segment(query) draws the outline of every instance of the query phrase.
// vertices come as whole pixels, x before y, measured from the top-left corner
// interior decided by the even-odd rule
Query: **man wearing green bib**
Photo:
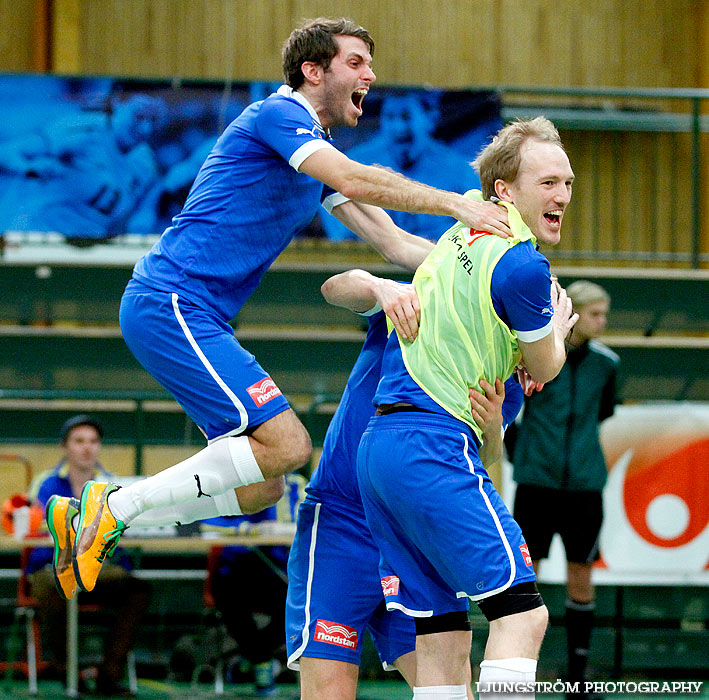
[[[547,259],[536,250],[536,242],[558,244],[564,212],[570,200],[574,175],[554,125],[545,118],[515,122],[503,128],[475,161],[483,189],[465,194],[472,199],[497,201],[507,209],[513,237],[503,239],[457,224],[445,233],[415,274],[414,283],[422,307],[418,337],[412,342],[392,332],[385,348],[381,378],[374,401],[378,408],[362,438],[358,456],[358,477],[369,527],[380,550],[380,575],[388,609],[399,609],[415,620],[417,664],[414,700],[465,700],[465,672],[471,641],[467,600],[474,600],[491,623],[478,689],[481,699],[533,697],[536,661],[549,616],[536,587],[532,561],[520,529],[501,500],[479,458],[482,436],[472,413],[469,392],[484,381],[506,380],[521,362],[534,382],[547,382],[557,375],[565,360],[564,339],[576,320],[564,290],[552,283]]]

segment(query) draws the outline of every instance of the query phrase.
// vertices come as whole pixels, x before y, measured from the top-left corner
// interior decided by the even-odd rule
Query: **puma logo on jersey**
[[[258,382],[247,388],[247,391],[253,400],[257,407],[260,407],[274,398],[282,395],[282,393],[275,383],[270,377],[266,377],[266,378]]]
[[[324,133],[320,127],[315,125],[309,130],[302,127],[296,129],[296,135],[310,135],[316,138],[324,138]]]

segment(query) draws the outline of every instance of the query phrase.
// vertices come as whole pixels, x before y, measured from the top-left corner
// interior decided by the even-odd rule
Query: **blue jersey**
[[[416,634],[414,623],[402,614],[388,612],[384,607],[378,566],[380,555],[366,522],[356,474],[356,458],[359,441],[373,412],[372,398],[378,381],[387,332],[385,314],[380,311],[369,316],[369,328],[365,342],[349,378],[339,406],[328,429],[320,462],[306,489],[309,494],[299,509],[297,528],[288,563],[288,589],[286,605],[286,636],[289,668],[298,670],[301,657],[323,658],[356,665],[360,663],[366,629],[370,632],[385,668],[389,668],[401,656],[415,650]]]
[[[363,347],[350,375],[338,408],[328,428],[319,465],[312,476],[306,491],[319,498],[322,494],[333,495],[347,500],[362,511],[361,499],[356,476],[356,456],[360,438],[374,412],[372,400],[380,376],[382,357],[387,338],[386,315],[380,311],[369,317],[369,328]]]
[[[524,400],[524,393],[522,388],[514,375],[506,380],[504,385],[505,391],[505,398],[502,405],[502,424],[503,430],[506,430],[516,419],[522,407]]]
[[[551,331],[553,311],[551,307],[549,262],[528,242],[523,242],[512,247],[503,255],[493,270],[491,285],[491,296],[494,308],[501,320],[525,342],[533,342],[544,337]],[[420,388],[409,375],[404,364],[399,343],[395,333],[391,333],[386,346],[382,367],[382,376],[374,400],[375,404],[389,404],[404,401],[435,413],[448,415],[446,411]]]
[[[350,375],[339,405],[328,428],[318,468],[314,472],[305,491],[322,501],[331,496],[346,500],[361,511],[361,498],[356,475],[356,454],[361,437],[374,411],[373,399],[382,370],[382,358],[387,341],[386,315],[380,311],[369,317],[369,328],[363,347]],[[502,409],[504,429],[514,421],[522,406],[524,395],[519,383],[512,377],[505,382],[505,398]]]
[[[157,291],[173,292],[195,304],[214,311],[227,322],[235,316],[273,261],[295,236],[311,222],[322,200],[333,193],[317,180],[297,170],[303,161],[316,150],[333,147],[314,110],[306,99],[285,85],[276,93],[247,107],[224,131],[199,171],[183,209],[148,254],[139,260],[133,272],[133,277]]]
[[[361,437],[374,410],[372,401],[380,374],[382,358],[387,339],[386,317],[380,310],[369,317],[369,328],[365,342],[349,378],[339,406],[328,428],[319,465],[306,488],[308,495],[299,512],[297,529],[288,564],[289,585],[286,606],[286,633],[289,668],[298,669],[301,656],[359,664],[365,628],[370,632],[385,668],[390,668],[396,659],[415,650],[416,633],[414,623],[402,614],[386,612],[382,604],[382,583],[379,571],[380,553],[373,540],[366,520],[356,472],[357,451]],[[502,413],[506,424],[514,419],[522,403],[522,389],[516,383],[508,387]]]

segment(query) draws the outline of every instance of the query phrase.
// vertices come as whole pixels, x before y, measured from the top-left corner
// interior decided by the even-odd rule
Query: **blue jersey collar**
[[[290,98],[294,100],[306,108],[309,113],[318,126],[330,137],[330,132],[323,129],[316,111],[314,109],[306,97],[294,90],[289,85],[282,85],[277,89],[277,94]]]

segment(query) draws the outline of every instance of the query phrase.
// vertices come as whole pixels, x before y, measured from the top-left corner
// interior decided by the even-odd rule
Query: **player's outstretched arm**
[[[417,336],[420,317],[420,305],[413,285],[402,284],[391,280],[377,277],[363,270],[355,269],[329,277],[321,286],[321,292],[328,303],[346,308],[358,313],[363,313],[370,310],[378,304],[391,320],[395,328],[403,337],[412,340]]]
[[[479,384],[482,392],[473,388],[469,389],[469,395],[473,418],[483,432],[483,440],[479,453],[482,462],[486,469],[501,459],[503,452],[503,423],[502,406],[505,396],[504,382],[496,378],[494,387],[484,379],[480,379]]]
[[[352,160],[334,148],[321,148],[306,158],[300,166],[299,170],[325,183],[349,199],[385,208],[416,213],[450,216],[473,228],[506,237],[510,234],[506,208],[487,202],[475,202],[459,194],[437,189],[408,179],[397,173],[377,167],[364,165]]]
[[[573,313],[571,301],[567,296],[566,292],[556,281],[552,281],[551,288],[551,301],[554,311],[552,325],[552,332],[540,340],[529,342],[518,341],[522,357],[522,362],[533,381],[539,383],[547,383],[557,376],[564,364],[566,357],[565,340],[569,332],[578,319],[578,314]]]
[[[381,208],[349,200],[333,208],[332,214],[346,226],[373,247],[388,261],[414,271],[421,263],[433,248],[434,244],[430,241],[407,232],[396,225],[388,214]]]

